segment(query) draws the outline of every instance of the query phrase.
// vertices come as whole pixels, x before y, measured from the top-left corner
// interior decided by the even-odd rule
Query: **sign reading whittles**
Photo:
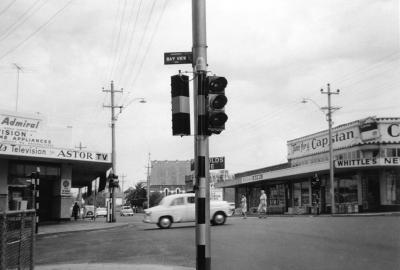
[[[70,129],[58,129],[46,127],[44,119],[41,115],[34,115],[11,112],[4,112],[0,111],[0,155],[26,156],[48,158],[88,161],[101,162],[110,162],[111,158],[109,154],[87,151],[80,151],[73,149],[65,145],[71,138]]]
[[[367,142],[385,142],[400,143],[400,118],[379,118],[369,117],[362,120],[339,126],[333,129],[332,138],[333,148],[336,149],[350,147],[357,144]],[[294,140],[288,141],[287,145],[288,149],[288,159],[292,159],[328,151],[329,147],[328,130],[326,130],[321,132]]]
[[[336,168],[345,168],[358,167],[379,166],[400,166],[400,158],[398,157],[386,157],[384,158],[366,158],[362,159],[346,160],[336,160],[335,159],[334,164]]]

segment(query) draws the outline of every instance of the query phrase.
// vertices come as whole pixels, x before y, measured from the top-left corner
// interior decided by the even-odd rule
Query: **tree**
[[[150,194],[150,199],[149,197],[150,203],[150,207],[152,207],[158,205],[160,201],[161,201],[163,197],[162,193],[156,192],[154,192]]]
[[[126,200],[126,201],[129,205],[141,208],[143,207],[143,203],[147,200],[147,192],[146,190],[141,183],[137,183],[134,188],[130,188],[124,192]]]

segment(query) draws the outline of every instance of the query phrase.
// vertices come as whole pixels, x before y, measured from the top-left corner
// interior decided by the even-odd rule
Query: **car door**
[[[182,222],[186,221],[186,204],[185,197],[179,197],[172,200],[168,210],[173,218],[174,222]]]
[[[187,199],[187,213],[186,211],[187,221],[190,222],[194,222],[195,220],[195,197],[194,195],[192,196],[188,196]]]

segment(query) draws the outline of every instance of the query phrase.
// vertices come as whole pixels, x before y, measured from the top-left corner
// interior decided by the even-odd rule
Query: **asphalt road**
[[[291,269],[353,269],[382,269],[389,270],[400,269],[400,217],[393,216],[357,217],[310,217],[270,217],[266,219],[250,218],[246,219],[230,218],[225,226],[213,226],[211,230],[212,270]],[[171,229],[161,230],[154,225],[142,224],[140,217],[132,217],[129,225],[119,228],[96,231],[59,234],[39,237],[36,246],[36,264],[89,263],[120,263],[137,264],[141,263],[173,265],[195,267],[195,231],[194,224],[179,225],[174,223]]]

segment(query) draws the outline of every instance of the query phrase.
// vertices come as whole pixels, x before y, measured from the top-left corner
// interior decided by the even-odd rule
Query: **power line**
[[[117,59],[118,59],[120,43],[122,29],[125,15],[125,11],[127,3],[127,0],[124,0],[124,4],[122,10],[121,18],[119,28],[116,44],[116,48],[115,52],[116,54],[113,63],[112,68],[110,74],[110,79],[109,77],[110,81],[114,75],[115,68]]]
[[[149,16],[147,18],[144,29],[143,34],[141,37],[138,48],[136,51],[133,61],[133,63],[136,63],[136,60],[138,56],[138,52],[139,52],[143,44],[144,38],[147,32],[148,27],[154,10],[154,7],[156,2],[157,1],[153,0],[149,14]],[[127,85],[132,85],[132,81]]]
[[[54,18],[58,15],[71,4],[74,0],[70,0],[60,9],[44,23],[26,38],[19,43],[13,48],[12,48],[2,55],[0,56],[0,60],[17,49],[34,36],[50,23]]]
[[[140,74],[143,67],[144,62],[148,53],[152,43],[155,35],[157,32],[159,25],[160,22],[162,18],[167,5],[169,1],[170,0],[165,0],[160,15],[157,20],[155,28],[151,36],[150,41],[147,46],[143,57],[141,63],[140,63],[138,71],[135,73],[134,78],[131,85],[133,86],[136,82],[136,81]]]
[[[37,0],[30,6],[29,6],[27,10],[13,23],[1,34],[0,33],[0,37],[2,37],[0,41],[4,40],[6,38],[20,25],[24,23],[32,14],[30,15],[28,15],[30,12],[41,0]],[[45,2],[38,8],[40,9],[45,3]],[[34,11],[33,14],[35,13]]]
[[[4,9],[0,11],[0,16],[8,10],[16,1],[17,0],[14,0],[10,2]]]
[[[127,64],[127,59],[129,58],[130,52],[134,38],[136,30],[136,29],[138,22],[139,15],[142,5],[142,0],[140,0],[138,9],[136,13],[135,18],[134,24],[131,35],[129,41],[128,48],[123,66],[123,69],[121,73],[123,78],[126,71],[128,65]]]

